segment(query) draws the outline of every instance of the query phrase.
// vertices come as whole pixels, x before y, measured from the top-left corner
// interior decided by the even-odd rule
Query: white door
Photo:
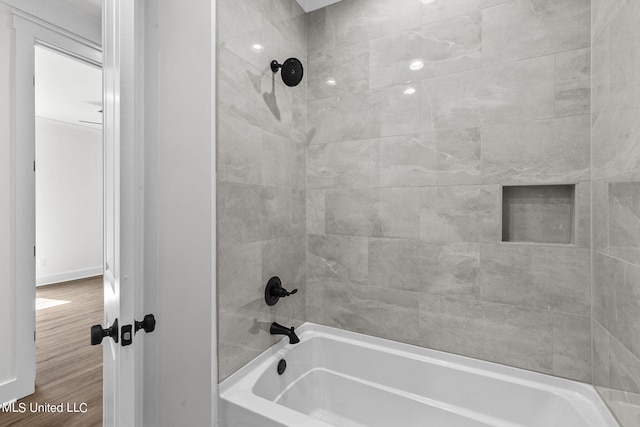
[[[142,313],[137,308],[141,306],[143,261],[142,245],[143,241],[143,176],[142,147],[143,138],[141,67],[140,59],[141,39],[141,2],[126,0],[103,0],[103,36],[104,128],[105,205],[104,322],[103,327],[108,328],[118,321],[117,341],[112,337],[105,337],[102,343],[104,347],[104,426],[132,426],[141,425],[142,411],[138,409],[141,390],[140,370],[135,367],[141,359],[142,331],[135,335],[135,320],[142,320]],[[133,341],[127,346],[128,338]]]

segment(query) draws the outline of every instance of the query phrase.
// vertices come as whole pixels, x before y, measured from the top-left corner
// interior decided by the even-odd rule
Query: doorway
[[[36,248],[35,253],[36,361],[35,394],[18,401],[26,409],[24,413],[4,414],[0,419],[0,426],[14,423],[38,426],[65,425],[71,422],[89,426],[102,425],[102,348],[90,346],[87,332],[92,325],[103,321],[103,290],[102,285],[103,235],[102,73],[99,67],[49,47],[36,45],[35,50],[35,172]],[[48,409],[61,406],[62,411]]]

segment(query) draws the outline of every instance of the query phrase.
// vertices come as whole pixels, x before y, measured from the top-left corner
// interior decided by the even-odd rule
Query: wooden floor
[[[101,324],[103,319],[103,300],[102,277],[40,287],[37,290],[37,297],[50,299],[71,301],[71,303],[43,309],[36,311],[36,343],[37,351],[36,390],[34,394],[18,401],[17,405],[22,402],[26,404],[27,411],[23,413],[3,413],[0,409],[0,426],[52,427],[53,426],[86,427],[102,425],[102,346],[90,346],[90,327],[95,324]],[[72,410],[74,403],[79,410],[81,403],[87,403],[87,413],[30,413],[29,406],[34,403],[57,405],[61,403],[66,407],[68,402]]]

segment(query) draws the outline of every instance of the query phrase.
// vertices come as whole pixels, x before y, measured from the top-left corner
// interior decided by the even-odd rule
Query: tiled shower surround
[[[219,0],[218,123],[219,334],[220,378],[225,378],[277,340],[267,333],[271,320],[293,327],[305,320],[597,384],[612,406],[629,419],[639,416],[628,404],[640,390],[640,341],[636,332],[640,326],[640,71],[639,0],[437,0],[424,5],[418,0],[346,0],[305,15],[294,0]],[[571,237],[570,244],[503,242],[503,186],[562,185],[572,193],[571,232],[558,228],[558,234]],[[305,66],[303,83],[289,89],[268,69],[271,59],[300,58]],[[263,302],[264,285],[271,275],[280,275],[285,287],[301,290],[269,309]],[[524,217],[533,224],[556,211],[563,213],[557,227],[567,227],[566,196],[556,210],[548,201],[540,214],[533,203]]]
[[[441,0],[426,5],[416,0],[347,0],[308,14],[308,73],[307,228],[307,320],[583,381],[591,381],[590,318],[589,182],[590,178],[590,5],[588,0],[536,1]],[[575,245],[501,243],[502,185],[555,184],[576,183]]]
[[[640,1],[593,0],[592,25],[593,78],[592,117],[593,235],[593,379],[596,386],[624,427],[640,426],[640,26]]]

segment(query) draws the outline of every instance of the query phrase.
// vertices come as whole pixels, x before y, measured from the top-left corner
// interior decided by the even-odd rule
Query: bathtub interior
[[[252,367],[251,374],[229,379],[243,386],[255,403],[261,401],[261,411],[267,411],[266,416],[278,420],[278,413],[285,415],[293,413],[320,422],[312,425],[373,427],[395,425],[401,420],[402,426],[422,426],[427,419],[431,426],[458,426],[471,427],[492,426],[563,427],[612,426],[616,425],[589,385],[459,356],[311,324],[305,324],[300,330],[301,344],[292,346],[282,341]],[[277,364],[284,357],[288,367],[281,376],[277,371]]]

